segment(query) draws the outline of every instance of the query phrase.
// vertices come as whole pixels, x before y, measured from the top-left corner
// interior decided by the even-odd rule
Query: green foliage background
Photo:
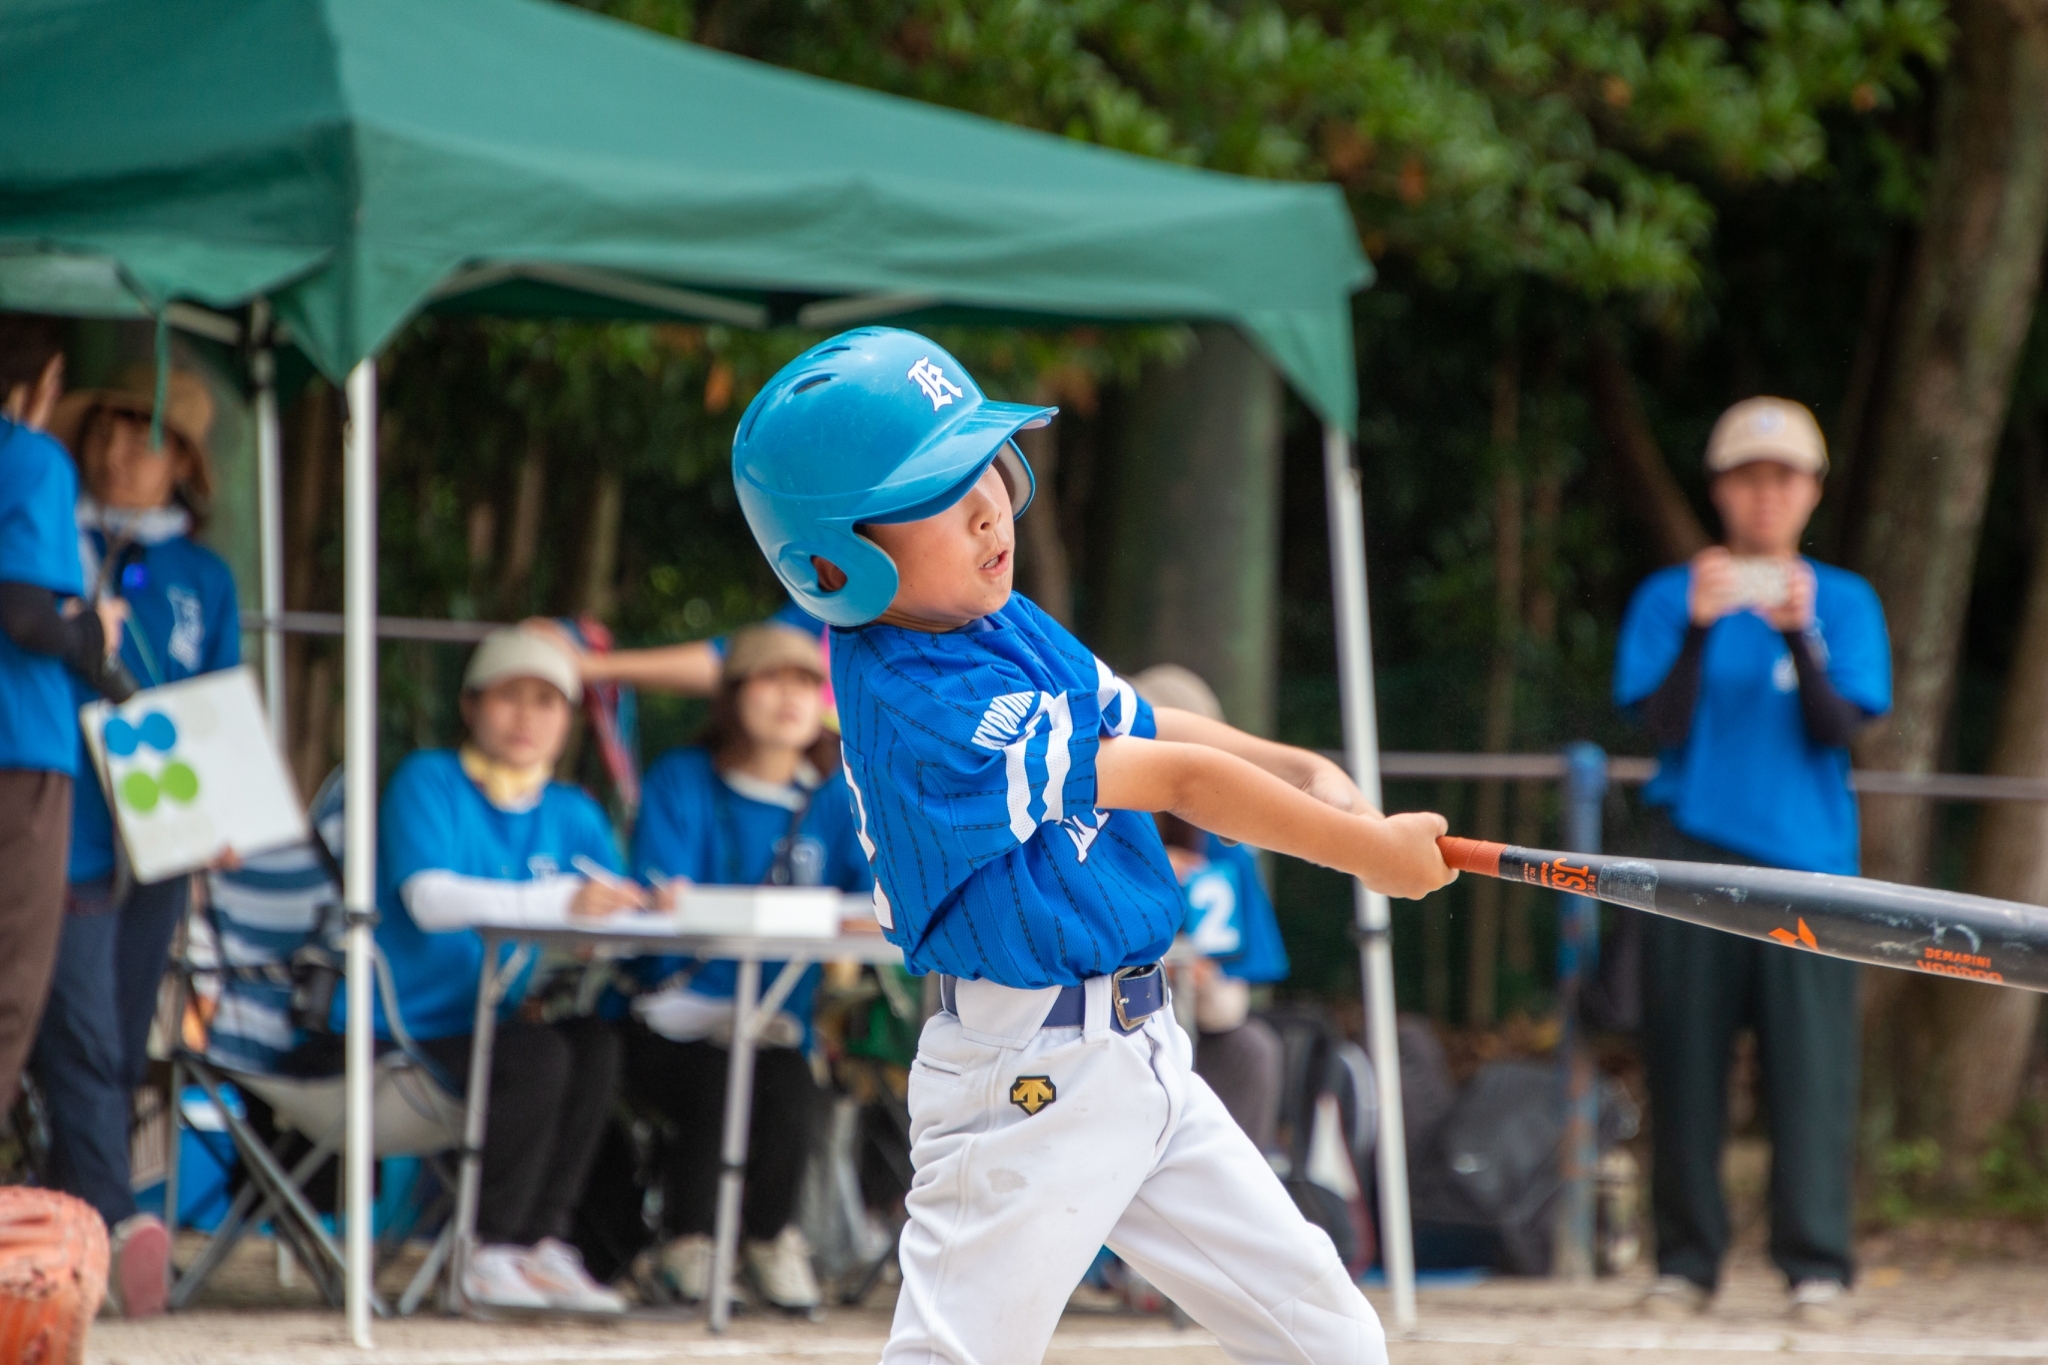
[[[1555,551],[1541,571],[1559,603],[1554,636],[1516,642],[1520,681],[1513,747],[1530,750],[1590,737],[1624,753],[1646,747],[1605,700],[1613,634],[1629,590],[1656,562],[1593,423],[1581,367],[1585,337],[1598,326],[1621,338],[1663,448],[1702,509],[1695,459],[1714,416],[1732,399],[1765,390],[1804,400],[1836,428],[1875,270],[1891,257],[1919,204],[1928,89],[1950,41],[1939,0],[1218,0],[586,0],[589,9],[742,55],[1147,155],[1239,173],[1342,184],[1381,280],[1356,301],[1371,568],[1384,743],[1398,749],[1475,749],[1493,635],[1491,486],[1504,461],[1563,481]],[[614,471],[625,492],[613,624],[627,642],[697,638],[761,616],[781,600],[735,509],[725,465],[732,422],[756,388],[808,335],[438,319],[419,322],[389,358],[383,590],[389,612],[498,618],[573,608],[597,471]],[[1186,345],[1183,332],[953,332],[942,338],[1000,395],[1057,394],[1073,440],[1113,452],[1122,399],[1146,362]],[[1287,739],[1333,747],[1338,737],[1317,432],[1297,408],[1286,441],[1281,729]],[[1346,888],[1337,879],[1288,864],[1277,882],[1300,992],[1340,994],[1356,986]],[[456,651],[421,645],[388,653],[387,752],[450,737]],[[508,593],[501,574],[503,530],[522,459],[545,451],[544,529],[531,574]],[[1504,351],[1522,374],[1520,439],[1504,451],[1491,438],[1488,396]],[[1396,929],[1404,1007],[1418,1001],[1421,909],[1404,907]],[[649,756],[695,724],[690,706],[658,702],[646,717]],[[1395,785],[1390,803],[1460,808],[1466,791]],[[1979,599],[2024,567],[1993,548]],[[1511,1002],[1541,1006],[1545,972],[1507,984]],[[1629,805],[1616,798],[1611,839],[1626,838]],[[1977,675],[2003,667],[1991,645]],[[482,506],[496,536],[477,539]]]

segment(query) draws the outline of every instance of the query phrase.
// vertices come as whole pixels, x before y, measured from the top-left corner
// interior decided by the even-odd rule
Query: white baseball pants
[[[1036,1365],[1042,1358],[1073,1289],[1105,1243],[1216,1337],[1233,1360],[1258,1365],[1385,1365],[1383,1330],[1323,1231],[1303,1218],[1265,1160],[1192,1068],[1190,1042],[1165,1008],[1128,1036],[1111,1027],[1109,979],[1089,981],[1085,1027],[1039,1028],[1058,990],[1024,991],[963,980],[956,990],[959,1017],[941,1012],[925,1025],[909,1083],[914,1179],[900,1254],[903,1284],[883,1365]]]

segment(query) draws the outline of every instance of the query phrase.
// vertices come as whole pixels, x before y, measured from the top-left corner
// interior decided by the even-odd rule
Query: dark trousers
[[[53,1176],[57,1187],[92,1204],[111,1229],[138,1211],[131,1184],[130,1141],[133,1096],[147,1072],[146,1046],[173,938],[189,907],[191,879],[181,876],[163,882],[133,886],[121,902],[112,901],[110,877],[70,887],[50,993],[33,1050],[31,1066],[46,1103],[51,1126]]]
[[[1769,1190],[1771,1259],[1790,1280],[1852,1280],[1852,1183],[1860,1056],[1857,964],[1655,916],[1646,916],[1645,1056],[1652,1122],[1652,1201],[1659,1271],[1714,1288],[1730,1236],[1720,1177],[1729,1069],[1735,1036],[1746,1025],[1756,1033],[1772,1160]],[[1711,862],[1755,861],[1672,833],[1660,840],[1659,856]]]
[[[635,1023],[627,1026],[626,1087],[632,1101],[661,1113],[675,1127],[662,1170],[665,1234],[673,1236],[714,1231],[729,1050],[705,1041],[675,1043]],[[818,1096],[807,1058],[795,1048],[762,1048],[757,1052],[742,1217],[743,1236],[752,1240],[772,1240],[792,1219],[816,1120]]]
[[[514,1020],[501,1024],[495,1034],[476,1230],[481,1242],[530,1245],[546,1237],[569,1238],[572,1216],[618,1093],[620,1048],[615,1031],[600,1021],[586,1018],[546,1024]],[[464,1036],[419,1041],[419,1046],[461,1091],[468,1086],[472,1038]]]
[[[1285,1047],[1274,1029],[1261,1019],[1249,1018],[1237,1028],[1218,1033],[1200,1032],[1195,1054],[1195,1071],[1207,1082],[1239,1126],[1262,1152],[1274,1151],[1285,1061]]]
[[[49,985],[63,920],[72,802],[72,779],[68,775],[39,770],[0,769],[0,1114],[14,1104],[23,1068],[33,1045]]]

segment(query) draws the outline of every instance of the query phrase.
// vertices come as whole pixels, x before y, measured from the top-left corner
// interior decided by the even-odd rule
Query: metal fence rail
[[[1569,769],[1565,751],[1545,753],[1391,752],[1382,753],[1382,773],[1387,779],[1564,781]],[[1926,773],[1857,769],[1850,774],[1850,788],[1867,795],[1908,796],[1953,802],[2048,801],[2048,778],[1976,774]],[[1607,770],[1608,781],[1623,785],[1643,785],[1655,775],[1657,759],[1637,756],[1609,756]],[[1342,754],[1325,750],[1326,754],[1341,763]]]

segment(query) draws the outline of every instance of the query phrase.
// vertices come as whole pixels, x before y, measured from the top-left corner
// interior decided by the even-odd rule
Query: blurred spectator
[[[742,629],[730,639],[709,724],[698,745],[669,752],[649,770],[633,851],[634,868],[651,880],[721,884],[827,885],[861,893],[873,886],[833,741],[822,725],[824,671],[816,638],[789,625],[769,624]],[[641,975],[659,988],[636,999],[626,1039],[626,1086],[632,1098],[664,1115],[675,1129],[663,1165],[663,1272],[686,1299],[702,1300],[708,1292],[723,1115],[736,963],[665,958],[637,964]],[[764,1299],[785,1309],[809,1309],[821,1301],[807,1243],[792,1220],[820,1103],[806,1053],[818,967],[808,968],[769,1028],[757,1057],[742,1219],[744,1262]],[[777,979],[781,963],[763,964],[763,987]]]
[[[173,938],[190,905],[190,876],[138,885],[127,871],[100,782],[86,779],[76,785],[72,812],[66,911],[52,985],[30,1063],[49,1110],[53,1183],[97,1208],[110,1231],[109,1303],[131,1317],[162,1312],[168,1288],[169,1244],[163,1222],[137,1208],[130,1176],[130,1107],[148,1066],[146,1047]],[[168,375],[161,445],[151,446],[155,373],[143,366],[114,388],[70,393],[57,404],[49,430],[75,454],[84,491],[76,510],[87,601],[121,600],[129,611],[119,657],[129,673],[151,687],[237,665],[241,631],[233,575],[223,560],[192,538],[207,516],[211,487],[209,441],[215,405],[202,379],[182,370]],[[73,721],[80,773],[91,773],[93,761]],[[75,688],[74,706],[93,696],[82,680]]]
[[[581,789],[551,780],[581,689],[572,656],[551,638],[517,627],[487,635],[474,652],[464,677],[462,711],[470,738],[459,750],[419,751],[402,762],[384,795],[380,821],[378,946],[389,962],[404,1026],[458,1093],[467,1085],[483,943],[475,923],[557,925],[568,915],[601,915],[645,905],[645,896],[612,875],[620,865],[612,828],[598,804]],[[495,1307],[620,1311],[624,1302],[591,1279],[564,1238],[617,1091],[619,1051],[615,1033],[593,1018],[541,1024],[517,1016],[534,972],[530,960],[505,995],[492,1063],[477,1226],[480,1247],[470,1256],[463,1291],[472,1302]],[[379,1009],[378,1036],[392,1036]],[[606,876],[574,874],[593,867]]]
[[[1198,1033],[1194,1067],[1262,1152],[1274,1151],[1284,1067],[1284,1047],[1277,1033],[1262,1020],[1249,1016],[1251,986],[1283,980],[1290,969],[1273,906],[1264,888],[1254,850],[1224,841],[1166,813],[1156,818],[1188,906],[1184,932],[1204,959],[1197,967],[1194,1010]],[[1214,691],[1194,671],[1164,663],[1134,675],[1132,685],[1154,707],[1171,707],[1219,721],[1226,719]]]
[[[0,864],[7,872],[0,880],[0,1110],[11,1108],[42,1010],[60,935],[78,745],[72,672],[122,691],[109,676],[106,662],[118,646],[123,606],[112,601],[91,612],[74,609],[84,590],[74,506],[78,498],[75,468],[62,447],[44,432],[61,394],[64,368],[62,323],[52,317],[0,314]]]
[[[1797,554],[1804,529],[1821,496],[1827,461],[1822,433],[1807,408],[1781,399],[1755,398],[1729,408],[1710,435],[1705,462],[1725,542],[1646,580],[1628,607],[1617,648],[1615,699],[1644,720],[1661,753],[1658,773],[1643,795],[1658,820],[1645,853],[1691,861],[1751,863],[1851,875],[1859,866],[1857,809],[1848,785],[1851,737],[1890,706],[1889,648],[1881,605],[1864,579]],[[1789,1283],[1793,1316],[1819,1326],[1846,1321],[1851,1279],[1851,1184],[1859,1063],[1858,972],[1852,963],[1651,916],[1645,928],[1645,1056],[1653,1121],[1652,1196],[1659,1278],[1642,1305],[1659,1316],[1705,1311],[1730,1237],[1719,1177],[1729,1068],[1734,1035],[1747,1025],[1756,1031],[1772,1151],[1770,1250]]]

